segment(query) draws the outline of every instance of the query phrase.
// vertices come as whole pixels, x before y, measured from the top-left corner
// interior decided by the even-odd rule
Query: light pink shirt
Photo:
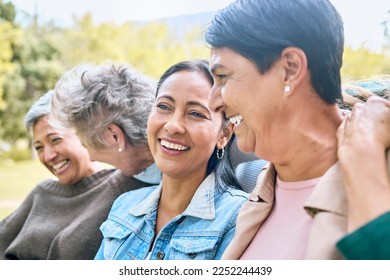
[[[274,259],[281,260],[304,259],[307,247],[309,232],[312,223],[312,219],[302,207],[310,195],[320,178],[296,182],[283,182],[277,176],[275,188],[275,201],[272,211],[259,230],[254,238],[241,257],[242,260],[265,259],[270,260]]]

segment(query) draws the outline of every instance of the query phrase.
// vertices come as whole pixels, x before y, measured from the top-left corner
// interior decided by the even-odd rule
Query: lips
[[[188,148],[190,147],[186,146],[180,144],[168,142],[167,140],[161,140],[161,145],[166,148],[171,150],[184,151],[190,149]]]
[[[63,160],[53,165],[52,166],[53,169],[56,174],[59,174],[63,172],[66,168],[69,162],[69,160]]]

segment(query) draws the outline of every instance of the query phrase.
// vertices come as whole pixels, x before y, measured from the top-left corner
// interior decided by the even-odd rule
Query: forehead
[[[49,116],[45,116],[40,118],[34,123],[32,130],[32,136],[34,141],[42,141],[48,136],[54,134],[61,134],[63,135],[70,134],[74,131],[70,129],[61,128],[61,129],[53,127],[50,123],[49,120]]]
[[[225,47],[221,47],[219,48],[212,48],[210,52],[210,66],[211,70],[213,73],[217,70],[223,69],[226,68],[240,68],[245,66],[247,64],[252,62],[232,49]]]
[[[212,86],[206,76],[202,72],[198,71],[190,71],[184,70],[175,73],[168,77],[161,86],[158,96],[169,95],[174,96],[172,95],[192,98],[199,97],[207,99],[210,90]]]

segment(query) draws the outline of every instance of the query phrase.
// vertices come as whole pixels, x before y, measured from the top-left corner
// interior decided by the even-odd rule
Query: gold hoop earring
[[[217,148],[216,153],[217,158],[220,160],[224,157],[224,147],[223,147],[220,149]]]

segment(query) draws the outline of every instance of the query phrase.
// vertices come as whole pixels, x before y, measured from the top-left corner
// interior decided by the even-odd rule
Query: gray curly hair
[[[102,149],[106,148],[102,135],[108,125],[114,124],[121,128],[125,135],[128,143],[135,146],[144,145],[147,141],[147,120],[154,102],[154,95],[155,81],[135,71],[129,64],[116,64],[111,62],[101,65],[86,64],[77,66],[66,72],[56,84],[51,106],[53,116],[62,126],[75,128],[78,135],[91,147],[97,149]]]
[[[54,90],[49,90],[37,100],[36,100],[25,115],[24,119],[24,123],[27,130],[31,131],[36,122],[41,118],[45,116],[49,116],[51,112],[50,109],[50,104],[52,96],[53,96]]]
[[[358,81],[344,85],[342,88],[343,101],[339,101],[338,105],[342,109],[351,110],[354,104],[361,102],[365,102],[370,96],[375,95],[379,96],[385,99],[390,100],[390,75],[383,75],[369,79]]]

